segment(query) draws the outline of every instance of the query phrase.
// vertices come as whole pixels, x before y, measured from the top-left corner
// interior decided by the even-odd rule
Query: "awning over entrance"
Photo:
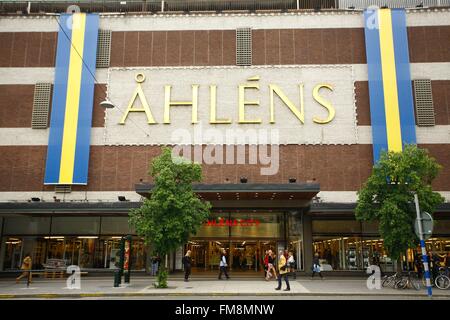
[[[276,184],[252,184],[242,183],[240,184],[195,184],[193,188],[200,198],[211,202],[214,208],[299,208],[309,206],[312,199],[320,190],[320,185],[317,183],[298,183]],[[148,184],[142,183],[134,185],[136,192],[142,196],[149,197],[154,184]]]

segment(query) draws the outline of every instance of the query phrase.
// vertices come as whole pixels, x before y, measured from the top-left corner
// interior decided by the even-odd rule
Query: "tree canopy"
[[[402,152],[383,152],[380,159],[374,166],[371,175],[358,193],[358,199],[355,213],[358,220],[379,221],[379,232],[384,241],[384,245],[392,259],[398,259],[406,250],[417,246],[418,239],[414,231],[414,223],[416,216],[414,201],[414,191],[418,196],[421,211],[432,213],[444,200],[439,193],[433,192],[431,184],[438,174],[441,167],[434,158],[430,157],[425,149],[420,149],[413,145],[407,145]]]
[[[154,186],[152,190],[150,199],[146,199],[140,208],[131,210],[129,216],[129,223],[135,227],[137,234],[143,237],[147,243],[151,245],[155,253],[162,256],[178,248],[187,242],[190,235],[195,234],[203,222],[208,218],[211,206],[208,202],[201,201],[193,191],[192,183],[201,181],[202,175],[201,166],[179,157],[172,158],[171,148],[164,147],[161,155],[152,160],[150,172],[154,179]]]

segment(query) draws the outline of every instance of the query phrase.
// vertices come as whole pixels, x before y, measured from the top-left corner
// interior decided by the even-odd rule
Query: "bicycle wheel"
[[[450,281],[449,277],[448,277],[444,275],[440,275],[436,278],[435,283],[436,287],[442,290],[448,289],[450,286]]]
[[[390,286],[390,284],[392,280],[392,278],[387,276],[385,276],[382,281],[382,287],[386,287]]]
[[[421,285],[421,281],[420,281],[417,279],[411,279],[410,281],[412,288],[414,288],[416,290],[420,290],[422,286]]]
[[[407,280],[405,279],[400,279],[396,281],[395,282],[394,288],[397,289],[405,289],[407,284]]]
[[[415,273],[411,273],[409,277],[409,282],[412,288],[417,289],[415,290],[419,290],[421,289],[421,285],[422,283],[420,279],[419,279],[417,274]]]

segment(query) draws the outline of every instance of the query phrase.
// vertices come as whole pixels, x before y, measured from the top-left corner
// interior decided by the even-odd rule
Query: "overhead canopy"
[[[193,185],[193,189],[200,198],[211,202],[214,208],[296,208],[307,207],[320,190],[320,185],[316,183],[299,183],[277,184],[255,184],[241,183],[239,184],[197,184]],[[142,183],[134,185],[136,192],[142,196],[146,197],[150,197],[154,185]]]

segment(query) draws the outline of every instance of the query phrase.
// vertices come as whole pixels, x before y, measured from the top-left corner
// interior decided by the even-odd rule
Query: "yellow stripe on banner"
[[[70,51],[69,69],[68,74],[67,93],[65,114],[61,158],[59,183],[64,184],[71,184],[73,180],[73,176],[76,144],[78,118],[80,94],[82,70],[83,63],[81,58],[83,55],[86,18],[86,14],[82,13],[73,13],[72,30],[72,43]]]
[[[388,147],[389,151],[393,151],[397,152],[402,151],[402,143],[399,110],[395,60],[393,36],[391,12],[390,9],[379,9],[379,28],[380,41],[381,61],[385,109],[386,124]]]

